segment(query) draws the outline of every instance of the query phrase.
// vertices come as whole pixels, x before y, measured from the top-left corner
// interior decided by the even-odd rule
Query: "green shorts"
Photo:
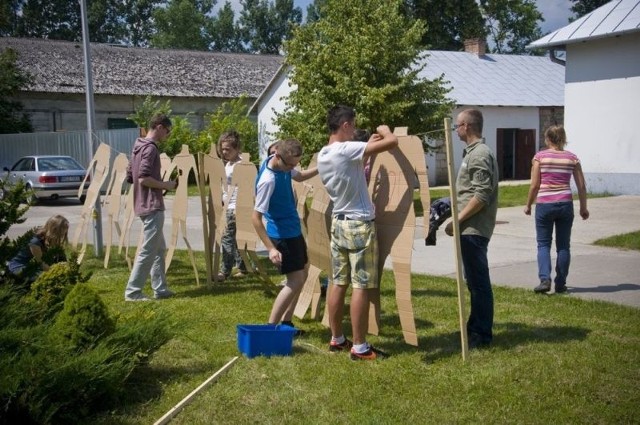
[[[378,249],[375,223],[371,221],[349,220],[340,220],[334,217],[332,221],[331,236],[331,248],[333,283],[340,286],[350,285],[354,288],[365,289],[378,288]]]

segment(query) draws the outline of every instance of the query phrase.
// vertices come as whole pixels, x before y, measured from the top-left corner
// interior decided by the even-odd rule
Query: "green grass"
[[[593,244],[603,246],[620,248],[628,250],[636,250],[640,251],[640,231],[633,232],[624,234],[616,235],[606,238],[596,240]]]
[[[420,347],[404,344],[397,314],[392,273],[385,272],[381,288],[383,311],[380,336],[371,336],[370,341],[392,355],[389,359],[372,362],[351,362],[346,354],[328,354],[329,330],[309,318],[295,322],[309,333],[294,341],[294,355],[286,357],[239,359],[232,368],[175,417],[172,424],[236,424],[417,423],[516,423],[520,424],[579,423],[617,424],[636,423],[640,414],[640,367],[640,316],[637,309],[607,303],[581,300],[570,296],[539,296],[528,290],[495,287],[495,344],[488,350],[470,352],[468,363],[462,363],[459,337],[456,284],[452,279],[420,275],[413,275],[413,299]],[[138,309],[169,313],[177,336],[157,352],[146,368],[136,373],[137,385],[129,384],[131,396],[127,404],[92,421],[99,424],[149,424],[159,418],[238,353],[236,342],[236,324],[265,323],[274,299],[255,278],[232,279],[212,287],[196,286],[186,252],[177,252],[167,276],[176,298],[148,303],[124,303],[123,292],[129,272],[124,262],[113,254],[110,269],[105,270],[98,259],[85,260],[84,268],[95,272],[89,284],[96,288],[114,313],[123,314]],[[205,279],[202,253],[197,254],[201,282]],[[277,283],[281,278],[274,274],[271,279]]]

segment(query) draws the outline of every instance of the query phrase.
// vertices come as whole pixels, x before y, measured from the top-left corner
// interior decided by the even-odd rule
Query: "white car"
[[[28,156],[20,158],[11,168],[4,167],[5,175],[0,178],[5,188],[0,188],[0,199],[4,198],[4,190],[20,180],[24,181],[26,187],[30,190],[28,198],[29,203],[34,204],[40,199],[53,199],[73,197],[78,198],[78,193],[86,174],[86,169],[70,156],[63,156],[44,155],[40,156]],[[83,204],[90,181],[87,177],[82,194],[79,199]]]

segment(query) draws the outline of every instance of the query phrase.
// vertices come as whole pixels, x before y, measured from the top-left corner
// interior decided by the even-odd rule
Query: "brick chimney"
[[[464,40],[464,46],[465,52],[470,53],[476,54],[478,56],[484,56],[486,53],[486,40],[479,38],[475,38],[471,39]]]

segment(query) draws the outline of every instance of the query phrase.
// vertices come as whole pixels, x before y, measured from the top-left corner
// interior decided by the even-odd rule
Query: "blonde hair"
[[[302,156],[303,150],[300,142],[296,139],[285,139],[277,142],[276,150],[278,154],[282,155],[283,154],[287,156],[293,157],[297,157]]]
[[[55,215],[48,219],[44,226],[39,229],[36,233],[39,237],[43,239],[47,248],[52,247],[64,247],[68,242],[68,235],[69,221],[61,215]]]
[[[560,150],[563,150],[567,142],[566,137],[566,133],[562,125],[554,125],[547,128],[545,132],[545,139],[555,147]]]

